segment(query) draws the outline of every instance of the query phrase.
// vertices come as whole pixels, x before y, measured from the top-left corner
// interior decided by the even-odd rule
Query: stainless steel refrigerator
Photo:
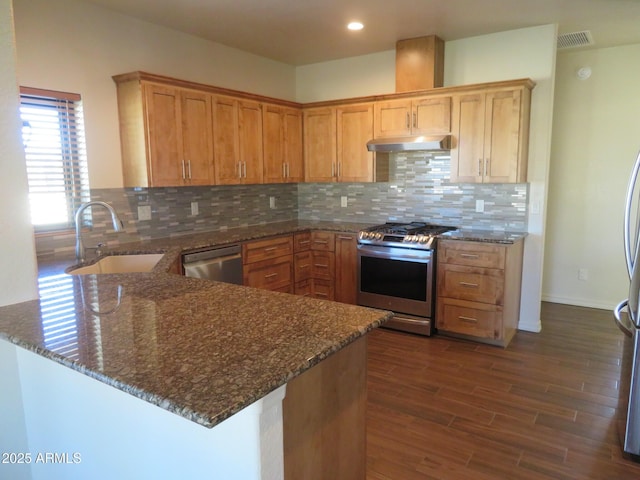
[[[640,170],[640,152],[632,170],[626,197],[624,217],[624,246],[626,262],[630,283],[628,298],[617,305],[614,311],[615,322],[624,334],[623,353],[621,368],[621,376],[619,386],[618,419],[618,430],[620,434],[624,452],[632,456],[633,460],[640,461],[640,209],[635,191],[638,180],[638,174]]]

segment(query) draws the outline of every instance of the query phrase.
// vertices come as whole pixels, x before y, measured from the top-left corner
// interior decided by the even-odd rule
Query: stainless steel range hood
[[[367,142],[367,150],[377,152],[391,152],[414,151],[419,151],[450,150],[450,135],[439,135],[435,136],[413,136],[386,138],[373,139]]]

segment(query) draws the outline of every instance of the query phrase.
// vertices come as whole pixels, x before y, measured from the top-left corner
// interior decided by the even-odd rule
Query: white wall
[[[20,85],[81,93],[85,106],[85,119],[90,180],[91,188],[108,188],[123,187],[115,85],[111,79],[113,75],[140,70],[208,84],[280,98],[293,100],[295,96],[295,71],[293,67],[116,13],[89,3],[72,0],[14,0],[18,59],[18,77]]]
[[[558,54],[549,200],[543,298],[555,302],[609,309],[628,296],[628,280],[624,260],[622,234],[623,208],[628,178],[640,145],[640,44],[584,51],[565,51]],[[591,66],[593,75],[588,80],[579,80],[574,73],[581,66]],[[585,282],[578,279],[579,268],[588,269],[588,278]]]
[[[36,281],[35,250],[28,209],[26,171],[24,167],[24,154],[20,142],[19,101],[16,77],[15,44],[11,0],[0,0],[0,57],[2,65],[0,69],[0,171],[0,265],[0,305],[12,304],[37,297]],[[26,427],[15,352],[0,351],[0,376],[4,384],[0,391],[0,401],[4,408],[0,408],[0,452],[13,452],[28,451]],[[17,480],[30,479],[30,470],[13,465],[0,464],[0,478],[11,478]]]
[[[528,180],[530,184],[530,200],[536,203],[537,214],[529,213],[528,228],[529,233],[525,246],[525,260],[520,328],[533,331],[540,330],[540,307],[544,245],[545,214],[554,88],[556,40],[556,25],[542,26],[453,41],[445,42],[445,86],[459,85],[529,77],[538,83],[533,92],[532,103]],[[297,84],[298,100],[306,102],[393,92],[395,88],[395,55],[392,51],[366,57],[367,62],[361,62],[364,57],[340,60],[297,68]]]

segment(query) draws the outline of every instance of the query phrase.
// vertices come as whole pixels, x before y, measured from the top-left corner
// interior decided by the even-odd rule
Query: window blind
[[[22,133],[25,153],[32,221],[37,232],[74,228],[74,213],[80,204],[89,200],[89,188],[82,103],[80,95],[70,93],[21,87],[21,103],[20,112],[23,126]]]

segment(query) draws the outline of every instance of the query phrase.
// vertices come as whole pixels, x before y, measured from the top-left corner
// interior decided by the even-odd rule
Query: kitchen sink
[[[65,272],[72,275],[101,274],[132,273],[150,272],[165,254],[131,254],[129,255],[109,255],[90,265],[70,269]]]

